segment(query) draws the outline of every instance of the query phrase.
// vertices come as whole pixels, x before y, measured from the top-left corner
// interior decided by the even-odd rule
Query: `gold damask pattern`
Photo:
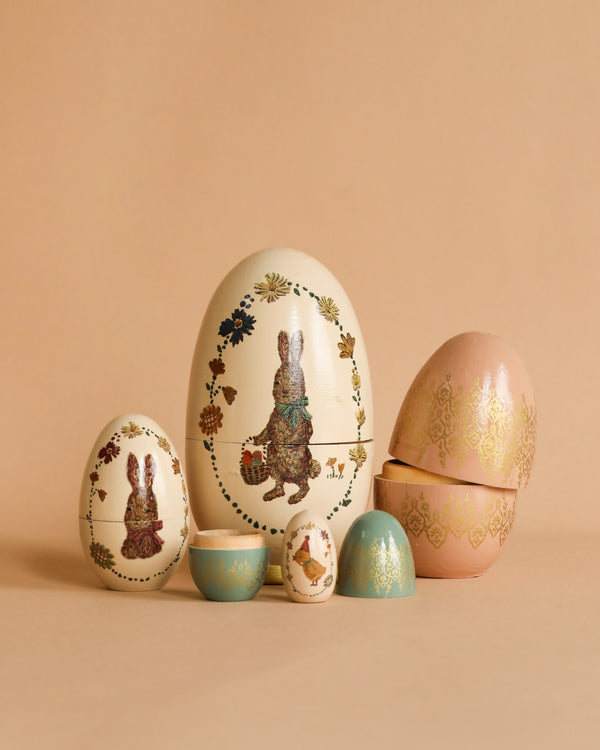
[[[491,384],[476,379],[467,394],[461,386],[454,388],[449,373],[442,384],[436,384],[423,377],[418,379],[411,388],[395,428],[392,442],[396,443],[400,439],[416,453],[416,461],[420,461],[430,446],[435,446],[440,464],[445,468],[448,457],[453,457],[459,468],[470,452],[475,452],[491,484],[498,484],[498,474],[505,485],[513,472],[517,472],[516,482],[519,487],[525,486],[530,476],[535,452],[536,414],[534,406],[529,407],[522,394],[520,406],[514,406],[511,400],[501,396]]]
[[[353,548],[351,560],[347,570],[347,577],[356,592],[364,594],[371,585],[379,596],[385,597],[389,595],[394,583],[399,587],[401,594],[408,593],[415,575],[413,557],[407,544],[407,549],[401,549],[390,539],[386,544],[375,538],[369,546],[366,542],[357,543]]]
[[[488,535],[493,538],[497,538],[500,546],[504,544],[513,524],[515,513],[515,504],[507,501],[503,495],[488,503],[485,508],[478,510],[469,498],[468,494],[461,500],[450,495],[450,500],[443,507],[442,511],[433,511],[421,492],[417,497],[408,497],[403,500],[397,513],[398,519],[406,531],[417,537],[424,535],[435,548],[439,549],[451,535],[458,539],[465,536],[472,548],[477,549]]]
[[[227,567],[222,558],[208,560],[199,571],[200,585],[201,588],[209,583],[219,585],[223,591],[228,591],[233,586],[237,586],[251,591],[255,589],[259,580],[264,578],[265,572],[268,565],[266,561],[258,570],[250,566],[247,560],[240,562],[234,562],[232,566]]]

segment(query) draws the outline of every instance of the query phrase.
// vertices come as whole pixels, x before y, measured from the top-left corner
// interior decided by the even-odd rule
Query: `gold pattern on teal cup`
[[[217,601],[242,601],[252,599],[264,583],[269,563],[269,547],[230,550],[214,549],[203,549],[190,546],[187,551],[191,575],[197,587],[207,599]]]
[[[380,510],[375,510],[363,514],[356,519],[349,529],[344,540],[340,554],[337,593],[345,596],[379,598],[405,597],[415,593],[415,571],[412,553],[408,539],[401,525],[392,515]]]

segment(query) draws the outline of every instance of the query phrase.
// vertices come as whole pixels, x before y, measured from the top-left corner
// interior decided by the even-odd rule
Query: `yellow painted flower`
[[[345,463],[339,463],[337,468],[340,475],[341,476],[345,467]]]
[[[265,300],[269,303],[276,301],[278,298],[289,294],[290,288],[286,279],[277,273],[267,273],[265,276],[267,282],[259,282],[254,285],[255,292],[260,295],[261,301]]]
[[[352,375],[352,381],[353,389],[356,391],[360,388],[361,384],[361,379],[356,368],[353,368]]]
[[[333,467],[335,464],[337,459],[335,458],[337,457],[332,457],[334,458],[329,458],[326,464],[329,467]]]
[[[167,452],[170,452],[171,447],[170,446],[169,442],[167,441],[165,437],[158,437],[158,446]]]
[[[350,459],[356,463],[356,468],[358,469],[362,466],[365,461],[367,457],[367,452],[362,444],[357,444],[356,447],[350,449],[349,452]]]
[[[176,474],[180,474],[181,472],[179,459],[175,458],[172,461],[172,465],[173,473]]]
[[[356,413],[356,418],[359,426],[361,426],[365,423],[366,419],[366,418],[363,406]]]
[[[339,357],[343,359],[346,358],[352,358],[354,350],[355,340],[350,334],[345,335],[341,334],[342,341],[337,344],[340,351]]]
[[[132,439],[143,434],[142,429],[131,420],[128,425],[121,427],[121,433],[130,439]]]
[[[333,299],[328,297],[320,297],[318,302],[319,312],[325,319],[331,322],[335,322],[338,318],[339,310],[335,303]]]

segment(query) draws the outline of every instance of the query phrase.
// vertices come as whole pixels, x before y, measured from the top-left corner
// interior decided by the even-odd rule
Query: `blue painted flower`
[[[233,346],[242,341],[244,334],[250,335],[254,327],[255,319],[254,317],[239,309],[235,309],[232,315],[221,323],[219,330],[219,334],[224,337],[230,335],[230,341]]]

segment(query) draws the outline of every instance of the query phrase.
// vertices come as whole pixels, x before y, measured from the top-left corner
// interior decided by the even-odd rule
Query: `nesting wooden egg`
[[[279,564],[283,534],[291,518],[301,510],[310,509],[327,520],[339,544],[355,517],[364,511],[368,501],[373,447],[373,418],[370,377],[364,342],[353,307],[339,282],[322,264],[307,254],[289,248],[260,251],[242,261],[225,277],[210,301],[199,332],[191,370],[187,410],[186,457],[192,512],[200,530],[222,527],[261,531],[269,539],[272,563]]]
[[[188,548],[188,559],[191,575],[197,587],[207,599],[215,601],[245,601],[251,599],[257,594],[264,582],[269,563],[269,549],[262,534],[255,532],[242,533],[234,529],[215,529],[198,532]]]
[[[301,603],[320,603],[328,600],[334,592],[337,575],[337,554],[334,539],[327,523],[312,510],[305,510],[293,516],[287,527],[283,538],[281,567],[284,588],[290,600]]]
[[[375,476],[374,493],[375,507],[393,514],[402,524],[411,542],[417,575],[448,578],[480,575],[495,561],[507,538],[514,518],[517,489],[527,486],[534,458],[536,434],[536,411],[531,382],[523,362],[510,344],[497,336],[479,332],[469,332],[454,337],[441,346],[424,365],[413,382],[400,409],[388,451],[397,460],[385,463],[382,475]]]
[[[402,526],[394,516],[380,510],[373,510],[359,516],[352,524],[344,540],[340,554],[337,593],[345,596],[375,598],[391,598],[409,596],[415,593],[415,570],[411,547]]]
[[[84,554],[103,583],[110,589],[135,591],[161,588],[173,574],[181,562],[189,534],[187,490],[179,458],[167,434],[152,420],[140,414],[126,414],[113,420],[102,430],[91,451],[84,473],[80,495],[79,526]]]

